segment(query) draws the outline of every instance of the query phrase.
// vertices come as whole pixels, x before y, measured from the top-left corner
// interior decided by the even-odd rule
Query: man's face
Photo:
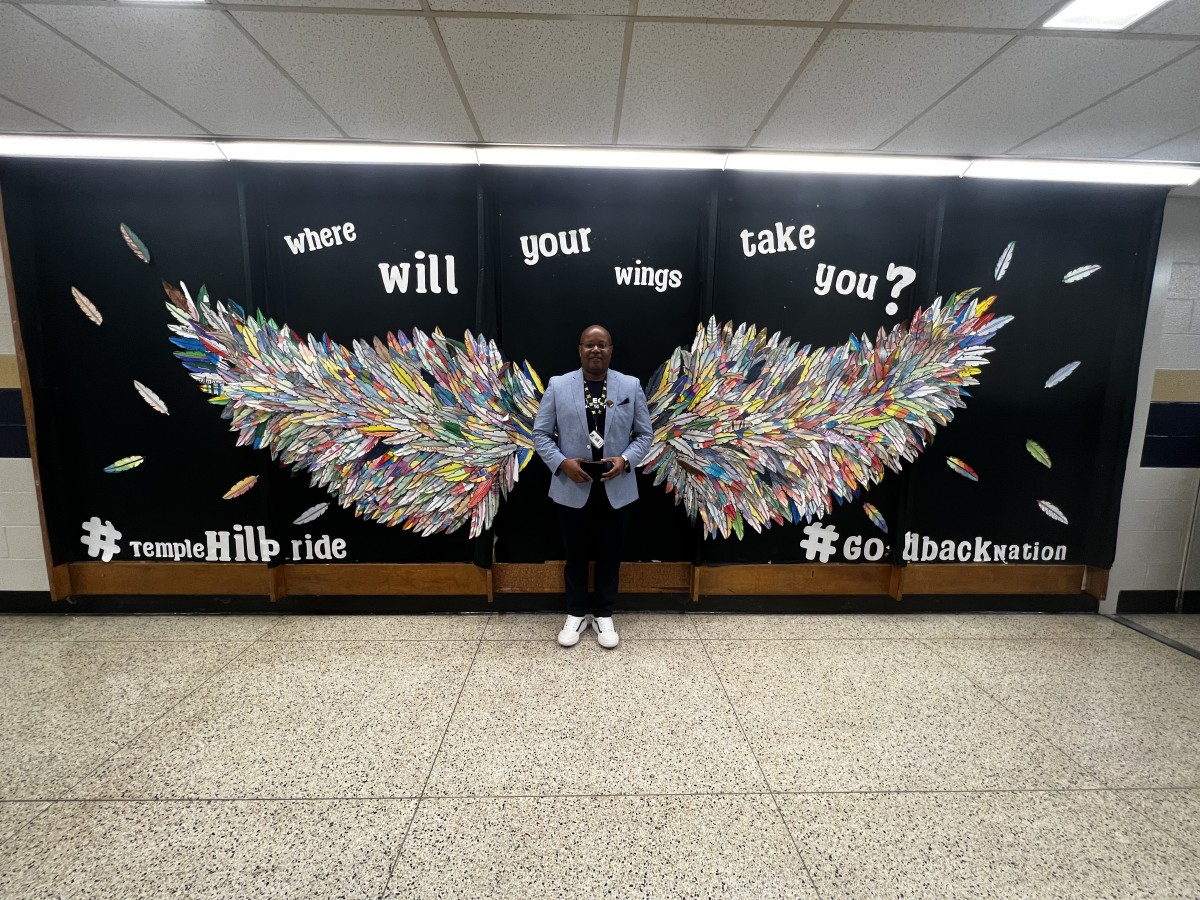
[[[598,327],[592,327],[585,331],[581,337],[579,348],[580,361],[585,374],[589,377],[595,379],[603,377],[608,370],[613,348],[611,337],[605,329]]]

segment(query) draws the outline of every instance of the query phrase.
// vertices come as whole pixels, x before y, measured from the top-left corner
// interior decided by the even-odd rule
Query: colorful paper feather
[[[302,525],[313,521],[318,518],[326,512],[330,504],[327,502],[322,502],[311,507],[305,511],[293,521],[293,525]]]
[[[249,476],[235,483],[223,496],[223,499],[233,499],[243,495],[253,488],[257,482],[259,476]]]
[[[973,481],[978,482],[979,478],[977,474],[972,467],[960,459],[949,455],[946,459],[947,464],[952,470],[966,478]]]
[[[1080,365],[1080,361],[1074,361],[1062,367],[1053,373],[1046,381],[1044,387],[1047,389],[1054,387],[1070,376]]]
[[[1052,468],[1052,461],[1048,454],[1039,444],[1032,440],[1027,440],[1025,447],[1032,457],[1047,468]]]
[[[1012,241],[1006,247],[1000,256],[996,264],[994,274],[995,280],[998,281],[1002,279],[1010,266],[1014,253],[1016,242]]]
[[[327,489],[357,515],[427,534],[453,531],[468,523],[473,537],[490,526],[499,505],[533,455],[532,426],[543,387],[532,367],[505,362],[495,343],[468,333],[462,343],[447,338],[439,331],[389,334],[372,342],[355,341],[349,349],[327,338],[305,337],[260,315],[249,316],[236,304],[211,304],[203,286],[193,303],[182,289],[167,288],[168,308],[178,324],[170,325],[176,355],[239,433],[238,444],[265,448],[278,460],[310,472],[313,485]]]
[[[121,235],[130,249],[141,262],[149,264],[150,260],[150,253],[147,247],[133,231],[125,224],[121,222],[120,227]]]
[[[135,389],[142,398],[151,408],[160,413],[165,415],[169,415],[169,411],[166,405],[157,394],[139,381],[135,380],[133,382]]]
[[[666,483],[691,518],[700,517],[706,535],[742,535],[745,523],[756,531],[774,524],[816,519],[828,513],[835,498],[843,502],[920,453],[938,426],[948,424],[991,349],[986,342],[1011,319],[985,313],[991,302],[975,300],[970,290],[917,311],[911,322],[878,334],[874,343],[865,335],[842,346],[815,350],[746,324],[719,327],[715,319],[699,327],[690,350],[679,348],[649,381],[649,402],[654,434],[644,465],[656,484]]]
[[[1101,269],[1101,265],[1087,265],[1069,271],[1062,279],[1063,283],[1073,283],[1088,277]]]
[[[96,325],[101,325],[103,321],[103,316],[95,305],[80,291],[72,285],[71,290],[72,295],[79,307],[88,318]]]
[[[1045,500],[1038,500],[1037,505],[1042,512],[1050,518],[1063,524],[1069,524],[1067,518],[1057,506],[1050,502]]]
[[[877,508],[870,503],[864,503],[862,508],[870,520],[875,525],[886,534],[889,530],[886,520]]]
[[[109,473],[117,473],[124,472],[142,465],[144,461],[144,457],[140,455],[132,455],[120,459],[109,465],[104,467],[103,471]]]

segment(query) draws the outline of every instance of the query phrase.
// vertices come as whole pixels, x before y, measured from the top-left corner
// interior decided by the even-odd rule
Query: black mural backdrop
[[[132,559],[130,541],[170,544],[200,555],[210,531],[234,553],[247,531],[279,547],[270,562],[490,560],[529,561],[562,558],[542,463],[533,458],[489,532],[425,537],[358,519],[335,504],[314,521],[294,526],[295,518],[331,497],[257,450],[242,446],[172,354],[161,279],[230,299],[297,329],[344,343],[417,327],[459,337],[467,328],[495,338],[509,359],[528,359],[543,379],[577,367],[576,338],[588,323],[605,323],[615,336],[613,367],[644,380],[707,319],[752,323],[816,347],[891,328],[940,295],[978,286],[1012,322],[989,341],[995,350],[966,403],[915,462],[824,517],[825,551],[808,539],[803,522],[737,538],[704,538],[669,495],[644,475],[626,557],[639,560],[726,562],[969,561],[1111,563],[1141,337],[1165,190],[1013,184],[947,179],[878,179],[705,172],[8,161],[0,171],[16,296],[34,399],[40,472],[55,563],[89,559],[83,524],[97,516],[123,532],[121,559]],[[151,250],[152,265],[143,265],[123,243],[119,224],[127,223]],[[134,379],[154,390],[171,412],[159,414],[133,391]],[[72,299],[74,286],[105,316],[98,328]],[[105,473],[104,466],[136,454],[146,462],[126,472]],[[224,494],[248,476],[260,477],[254,489],[226,500]],[[1080,364],[1049,389],[1050,377],[1075,361]],[[867,518],[863,501],[871,502],[883,524]],[[1068,271],[1100,266],[1065,283]]]

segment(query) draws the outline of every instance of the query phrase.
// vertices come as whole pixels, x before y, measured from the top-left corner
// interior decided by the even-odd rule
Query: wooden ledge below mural
[[[562,562],[540,563],[498,563],[490,570],[467,563],[283,565],[270,568],[257,564],[201,564],[136,562],[78,563],[55,566],[51,574],[54,600],[77,596],[132,595],[192,596],[199,595],[268,596],[273,600],[299,596],[487,597],[488,601],[511,594],[562,594]],[[1089,595],[1102,600],[1108,570],[1078,565],[1063,565],[913,564],[902,568],[884,564],[775,564],[696,566],[686,563],[629,563],[622,564],[623,593],[689,595],[694,601],[702,597],[761,596],[888,596],[900,601],[906,595]]]

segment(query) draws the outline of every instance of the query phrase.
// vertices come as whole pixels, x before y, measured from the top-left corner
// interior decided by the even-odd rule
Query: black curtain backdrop
[[[94,516],[112,521],[128,540],[204,542],[206,533],[259,525],[284,548],[274,562],[329,562],[292,542],[342,539],[347,562],[538,561],[562,557],[545,466],[534,458],[488,534],[473,542],[461,531],[427,538],[360,520],[335,505],[307,526],[291,524],[304,510],[333,498],[257,450],[236,447],[229,427],[172,355],[162,278],[263,312],[282,324],[343,343],[416,327],[458,338],[468,329],[495,338],[509,359],[529,361],[543,379],[578,368],[577,338],[586,325],[603,323],[614,336],[613,367],[645,381],[677,346],[689,346],[701,322],[748,322],[817,348],[904,322],[936,296],[975,287],[1015,320],[992,340],[994,351],[966,405],[917,460],[824,517],[839,533],[833,561],[905,561],[935,548],[939,561],[994,561],[996,544],[1027,558],[1034,546],[1066,549],[1054,561],[1109,566],[1112,561],[1139,352],[1165,190],[1020,184],[950,179],[851,178],[742,173],[487,168],[9,161],[0,170],[17,303],[34,398],[40,472],[55,563],[86,560],[80,524]],[[639,473],[641,495],[627,547],[627,559],[716,563],[809,561],[802,522],[735,539],[704,539],[667,492]],[[416,292],[416,263],[438,256],[440,292]],[[144,265],[125,246],[118,229],[124,221],[149,245],[153,262]],[[410,265],[408,290],[387,292],[381,266]],[[100,328],[84,317],[70,295],[74,285],[105,315]],[[154,412],[134,391],[135,378],[163,397],[171,415]],[[129,473],[105,474],[103,466],[136,453],[147,461]],[[260,476],[254,490],[228,501],[221,495],[247,475]],[[1004,280],[995,281],[996,260],[1012,240],[1016,248]],[[1053,389],[1042,386],[1053,372],[1076,360],[1080,367]],[[1042,445],[1054,463],[1048,470],[1026,451],[1027,439]],[[961,459],[978,473],[978,483],[956,474],[946,457]],[[1062,283],[1069,269],[1102,266],[1085,280]],[[888,524],[887,534],[866,516],[862,503],[875,505]],[[1052,502],[1070,521],[1057,523],[1037,506]],[[449,292],[448,258],[453,257],[456,293]]]

